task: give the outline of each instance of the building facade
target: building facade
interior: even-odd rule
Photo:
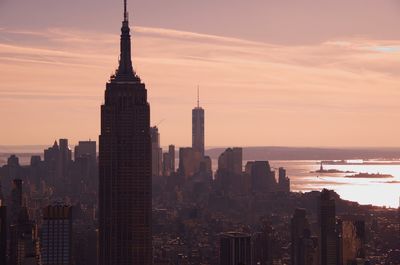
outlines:
[[[105,101],[101,108],[101,133],[99,137],[99,265],[130,265],[134,264],[147,265],[152,264],[152,237],[151,226],[152,190],[150,119],[150,107],[147,101],[147,91],[145,85],[133,69],[131,58],[131,47],[130,30],[125,0],[124,19],[122,23],[121,34],[119,67],[106,86]]]
[[[49,206],[43,209],[43,222],[41,226],[40,233],[41,257],[43,265],[72,265],[72,206],[56,205],[54,206]]]

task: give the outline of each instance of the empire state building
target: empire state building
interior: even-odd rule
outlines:
[[[99,265],[152,265],[152,259],[151,202],[152,198],[151,189],[151,149],[150,126],[150,108],[147,99],[147,91],[144,84],[133,69],[131,58],[131,43],[129,23],[125,0],[124,5],[124,19],[122,23],[120,46],[120,57],[118,69],[106,85],[105,96],[105,101],[101,108],[101,133],[99,137]]]

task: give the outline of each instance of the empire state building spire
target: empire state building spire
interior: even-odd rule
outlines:
[[[124,19],[122,23],[121,32],[120,47],[120,51],[119,66],[116,72],[115,76],[112,77],[112,81],[137,81],[139,79],[133,69],[131,57],[131,40],[129,22],[128,14],[127,9],[127,0],[124,0]]]

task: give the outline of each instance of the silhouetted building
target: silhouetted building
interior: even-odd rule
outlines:
[[[242,157],[242,148],[228,148],[219,156],[218,161],[218,169],[216,175],[216,181],[220,189],[229,192],[239,193],[244,186],[243,184],[242,169],[243,158]]]
[[[288,176],[286,174],[286,170],[284,168],[280,167],[279,170],[279,183],[278,181],[279,190],[285,192],[290,192],[290,180]]]
[[[198,96],[197,106],[192,111],[192,148],[196,151],[200,152],[202,156],[204,156],[205,146],[205,114],[204,109],[200,107],[199,98]]]
[[[152,174],[155,178],[156,177],[160,176],[162,173],[162,150],[160,146],[160,136],[159,132],[158,127],[155,126],[150,128],[151,140],[151,145],[152,151],[151,149],[152,155]]]
[[[252,235],[252,265],[273,265],[274,246],[274,242],[273,229],[271,225],[266,222],[263,226],[262,231]]]
[[[296,209],[293,216],[291,220],[291,265],[298,265],[302,264],[300,260],[300,254],[301,256],[300,247],[301,241],[304,235],[304,231],[309,229],[309,225],[308,220],[306,217],[306,210],[304,209]]]
[[[107,84],[105,94],[105,102],[101,107],[101,134],[99,138],[99,265],[130,264],[152,265],[152,236],[151,227],[152,189],[150,119],[150,107],[147,101],[147,92],[145,85],[134,71],[132,65],[130,31],[125,0],[125,12],[121,30],[120,57],[118,69]]]
[[[39,244],[38,239],[37,228],[33,221],[30,220],[28,215],[27,208],[23,207],[19,214],[18,219],[15,223],[10,226],[10,265],[23,265],[27,264],[32,265],[41,265]]]
[[[43,209],[43,221],[40,232],[41,252],[41,257],[43,265],[72,265],[72,206],[56,205],[54,206],[49,206]]]
[[[319,260],[318,257],[318,239],[315,237],[311,237],[311,233],[308,220],[306,216],[306,209],[296,209],[294,214],[291,220],[291,265],[318,265]]]
[[[200,168],[200,164],[202,160],[203,157],[201,153],[189,147],[185,147],[187,148],[180,148],[179,151],[179,174],[187,179],[191,177],[195,174],[199,172]]]
[[[175,173],[175,146],[173,145],[169,145],[168,151],[170,160],[170,171],[171,173]]]
[[[250,173],[251,177],[251,187],[254,192],[261,192],[272,191],[276,191],[277,185],[275,177],[275,172],[271,170],[271,169],[270,165],[268,161],[254,161],[251,165]]]
[[[230,232],[228,233],[224,233],[220,235],[220,265],[246,265],[251,264],[251,237],[249,234],[236,232]]]
[[[62,173],[61,166],[60,149],[56,140],[51,148],[50,146],[48,149],[44,150],[44,162],[46,170],[46,179],[48,183],[54,187],[55,186],[57,181],[61,179]]]
[[[7,235],[8,231],[7,220],[7,207],[2,204],[3,203],[0,199],[0,264],[4,264],[5,265],[7,261]]]
[[[97,154],[96,152],[97,150],[96,145],[96,141],[92,141],[90,140],[88,141],[79,141],[78,145],[76,146],[75,147],[74,154],[74,158],[75,162],[78,158],[85,157],[90,157],[91,162],[95,165],[96,163],[97,158]]]
[[[320,229],[319,233],[320,243],[320,265],[337,265],[340,255],[338,245],[338,236],[336,228],[336,213],[335,200],[332,195],[332,191],[324,189],[321,193],[319,201],[318,214],[318,218]]]
[[[14,179],[12,188],[11,193],[10,215],[10,220],[11,224],[15,224],[17,221],[19,217],[23,204],[23,190],[22,192],[23,181],[20,179]]]

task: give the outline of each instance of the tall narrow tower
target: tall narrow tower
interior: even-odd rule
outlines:
[[[99,137],[99,265],[152,265],[151,201],[152,197],[151,190],[151,149],[150,126],[150,107],[147,101],[147,91],[144,84],[133,69],[131,58],[131,42],[126,0],[124,0],[124,19],[122,23],[120,46],[120,57],[118,69],[106,85],[105,101],[101,108],[101,133]]]
[[[192,148],[197,151],[199,151],[204,157],[205,143],[204,122],[205,118],[204,109],[200,107],[199,93],[199,89],[198,87],[197,94],[197,107],[195,107],[192,111]]]

